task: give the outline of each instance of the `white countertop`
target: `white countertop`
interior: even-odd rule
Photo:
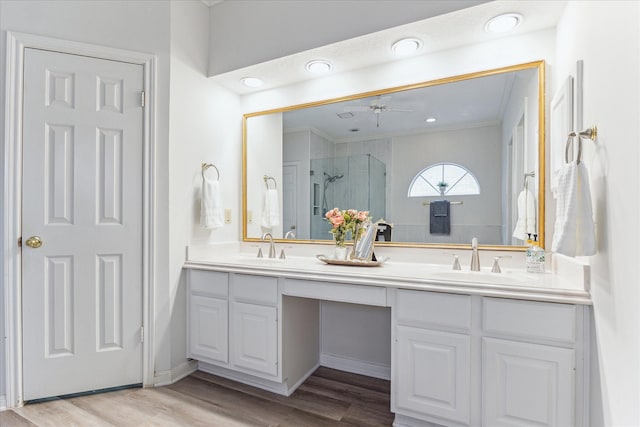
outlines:
[[[378,266],[352,266],[328,265],[314,256],[288,256],[283,260],[279,259],[259,258],[247,252],[212,245],[197,247],[189,247],[185,268],[274,276],[296,279],[351,284],[490,296],[552,302],[591,305],[591,299],[588,290],[588,271],[586,276],[574,273],[585,270],[572,266],[565,268],[566,260],[564,260],[561,269],[554,265],[553,272],[541,273],[527,273],[524,269],[502,268],[503,273],[490,273],[490,264],[477,272],[470,271],[464,265],[462,271],[451,270],[451,265],[414,262],[405,262],[391,258]],[[314,248],[316,252],[326,251],[325,247]]]

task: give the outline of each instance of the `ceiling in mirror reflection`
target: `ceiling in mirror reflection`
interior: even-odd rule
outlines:
[[[323,133],[337,143],[342,142],[437,131],[464,126],[480,125],[500,122],[504,116],[510,94],[517,79],[528,81],[536,76],[536,68],[482,77],[482,82],[472,79],[385,94],[347,101],[288,111],[283,114],[283,123],[285,131],[292,131],[312,128]],[[436,122],[429,123],[425,120],[434,117]]]

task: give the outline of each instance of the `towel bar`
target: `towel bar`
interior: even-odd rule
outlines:
[[[597,128],[596,126],[586,129],[577,133],[575,131],[570,133],[569,133],[566,144],[565,149],[565,163],[569,163],[569,149],[572,145],[572,142],[577,135],[578,139],[578,151],[576,163],[577,164],[581,163],[582,144],[582,139],[588,139],[592,141],[595,141],[597,137]]]
[[[214,164],[210,163],[205,163],[203,162],[201,166],[202,168],[202,174],[204,179],[204,175],[207,169],[212,168],[213,168],[216,170],[217,174],[217,178],[218,182],[220,178],[220,173],[218,169]]]

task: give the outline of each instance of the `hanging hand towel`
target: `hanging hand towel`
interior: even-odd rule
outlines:
[[[536,229],[536,202],[535,197],[531,191],[525,188],[519,195],[517,201],[517,212],[518,216],[512,236],[523,241],[527,240],[527,234],[537,234]]]
[[[556,216],[552,246],[552,251],[569,256],[587,256],[596,254],[595,230],[587,169],[583,163],[572,162],[565,165],[558,176],[558,185],[556,209]]]
[[[219,181],[207,177],[203,174],[201,206],[201,226],[208,229],[213,229],[221,227],[224,222],[224,215],[221,200],[219,185]]]
[[[267,228],[272,228],[280,224],[280,216],[279,207],[278,194],[276,189],[268,189],[265,194],[264,201],[264,206],[262,214],[262,227]]]
[[[438,200],[430,202],[430,234],[437,234],[450,235],[450,202],[446,200]]]

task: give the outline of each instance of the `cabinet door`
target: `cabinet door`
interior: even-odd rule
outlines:
[[[397,384],[393,387],[397,394],[397,404],[399,412],[406,409],[415,413],[444,418],[466,424],[470,423],[470,337],[465,335],[401,326],[397,326],[396,361]]]
[[[190,357],[207,362],[221,362],[226,364],[228,361],[228,303],[226,299],[221,299],[194,295],[190,295],[190,318],[189,339]]]
[[[233,302],[232,307],[233,322],[232,327],[232,364],[236,367],[266,374],[277,377],[277,338],[277,309],[272,307]]]
[[[574,350],[549,346],[494,339],[483,338],[483,425],[499,427],[504,426],[574,426]]]

